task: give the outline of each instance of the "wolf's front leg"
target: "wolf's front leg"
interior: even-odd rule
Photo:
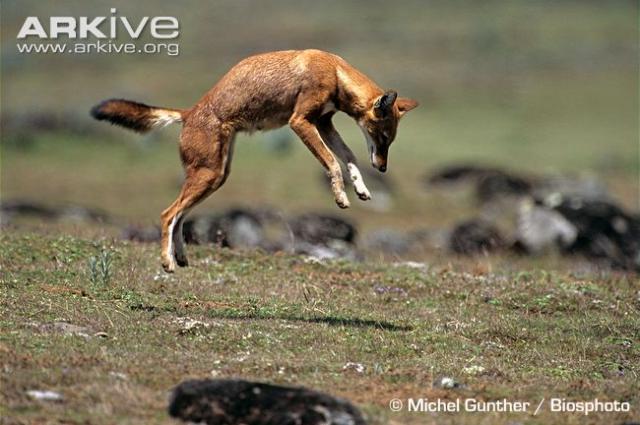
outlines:
[[[320,118],[318,125],[318,129],[324,141],[346,166],[348,172],[356,193],[361,200],[367,200],[371,199],[370,193],[365,184],[361,174],[356,164],[356,160],[355,156],[348,146],[344,142],[332,123],[330,114]]]
[[[361,174],[355,163],[348,162],[347,165],[347,169],[356,192],[358,196],[361,200],[370,200],[371,196],[369,191],[365,184]]]
[[[334,195],[336,203],[339,207],[345,209],[350,207],[350,203],[344,188],[344,182],[342,173],[338,164],[337,169],[331,170],[328,172],[331,180],[331,185],[332,191]]]
[[[338,162],[334,155],[327,147],[323,141],[315,125],[307,120],[303,115],[294,114],[289,122],[291,128],[300,138],[314,155],[322,164],[325,168],[331,180],[331,186],[337,205],[341,208],[348,208],[350,204],[344,189],[344,183],[342,173]]]

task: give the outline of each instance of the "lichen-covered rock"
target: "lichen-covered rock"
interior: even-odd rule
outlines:
[[[186,422],[201,423],[212,425],[332,425],[365,425],[366,423],[358,409],[346,400],[334,397],[324,393],[300,387],[287,387],[262,383],[231,379],[221,379],[217,380],[192,380],[183,382],[173,390],[168,411],[170,415]]]

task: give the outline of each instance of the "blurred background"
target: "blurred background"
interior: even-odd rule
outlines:
[[[363,204],[350,190],[351,210],[338,211],[318,163],[289,130],[238,136],[231,176],[227,184],[196,209],[198,213],[225,210],[232,206],[270,206],[291,214],[320,210],[356,223],[361,235],[385,229],[400,231],[422,228],[448,228],[479,213],[478,203],[466,188],[444,189],[428,184],[428,177],[445,167],[459,164],[498,168],[531,179],[560,176],[606,188],[607,198],[635,214],[639,206],[638,79],[638,1],[349,1],[171,1],[49,2],[8,0],[2,2],[2,200],[28,200],[52,207],[69,204],[95,209],[124,222],[145,226],[157,223],[160,213],[178,194],[182,173],[177,151],[178,127],[171,127],[143,136],[90,119],[88,110],[104,98],[121,97],[161,106],[184,108],[191,106],[233,65],[248,55],[271,50],[317,48],[338,54],[383,86],[419,100],[422,105],[403,119],[389,157],[389,171],[381,183],[367,173],[364,178],[378,199]],[[143,16],[175,16],[180,22],[180,55],[150,54],[92,54],[80,55],[20,54],[16,48],[16,36],[26,16],[39,16],[45,23],[49,16],[108,16],[111,7],[136,22]],[[365,144],[359,129],[346,115],[336,117],[336,127],[361,160],[361,167],[374,173],[365,156]]]

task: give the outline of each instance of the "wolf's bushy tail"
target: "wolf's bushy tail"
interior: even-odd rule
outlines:
[[[102,102],[92,108],[90,112],[93,117],[98,120],[105,120],[117,125],[142,133],[177,122],[182,122],[184,111],[182,110],[150,106],[142,103],[121,99],[110,99]]]

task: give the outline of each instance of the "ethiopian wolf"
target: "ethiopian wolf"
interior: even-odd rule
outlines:
[[[234,139],[236,132],[274,129],[288,124],[325,168],[331,179],[331,186],[337,205],[342,208],[349,208],[349,201],[345,192],[341,169],[336,156],[345,164],[358,196],[362,200],[371,199],[357,166],[354,154],[345,144],[331,122],[337,110],[346,113],[355,120],[365,136],[372,166],[382,172],[386,172],[388,150],[395,137],[399,119],[418,104],[415,100],[399,97],[394,90],[384,91],[370,79],[338,56],[318,50],[267,52],[252,56],[238,63],[191,108],[182,110],[156,107],[121,99],[106,100],[93,108],[91,114],[95,118],[142,132],[180,121],[183,125],[180,138],[180,155],[187,177],[178,197],[161,215],[162,237],[162,264],[165,272],[173,272],[176,266],[188,266],[182,234],[182,223],[189,210],[220,187],[229,175]]]

